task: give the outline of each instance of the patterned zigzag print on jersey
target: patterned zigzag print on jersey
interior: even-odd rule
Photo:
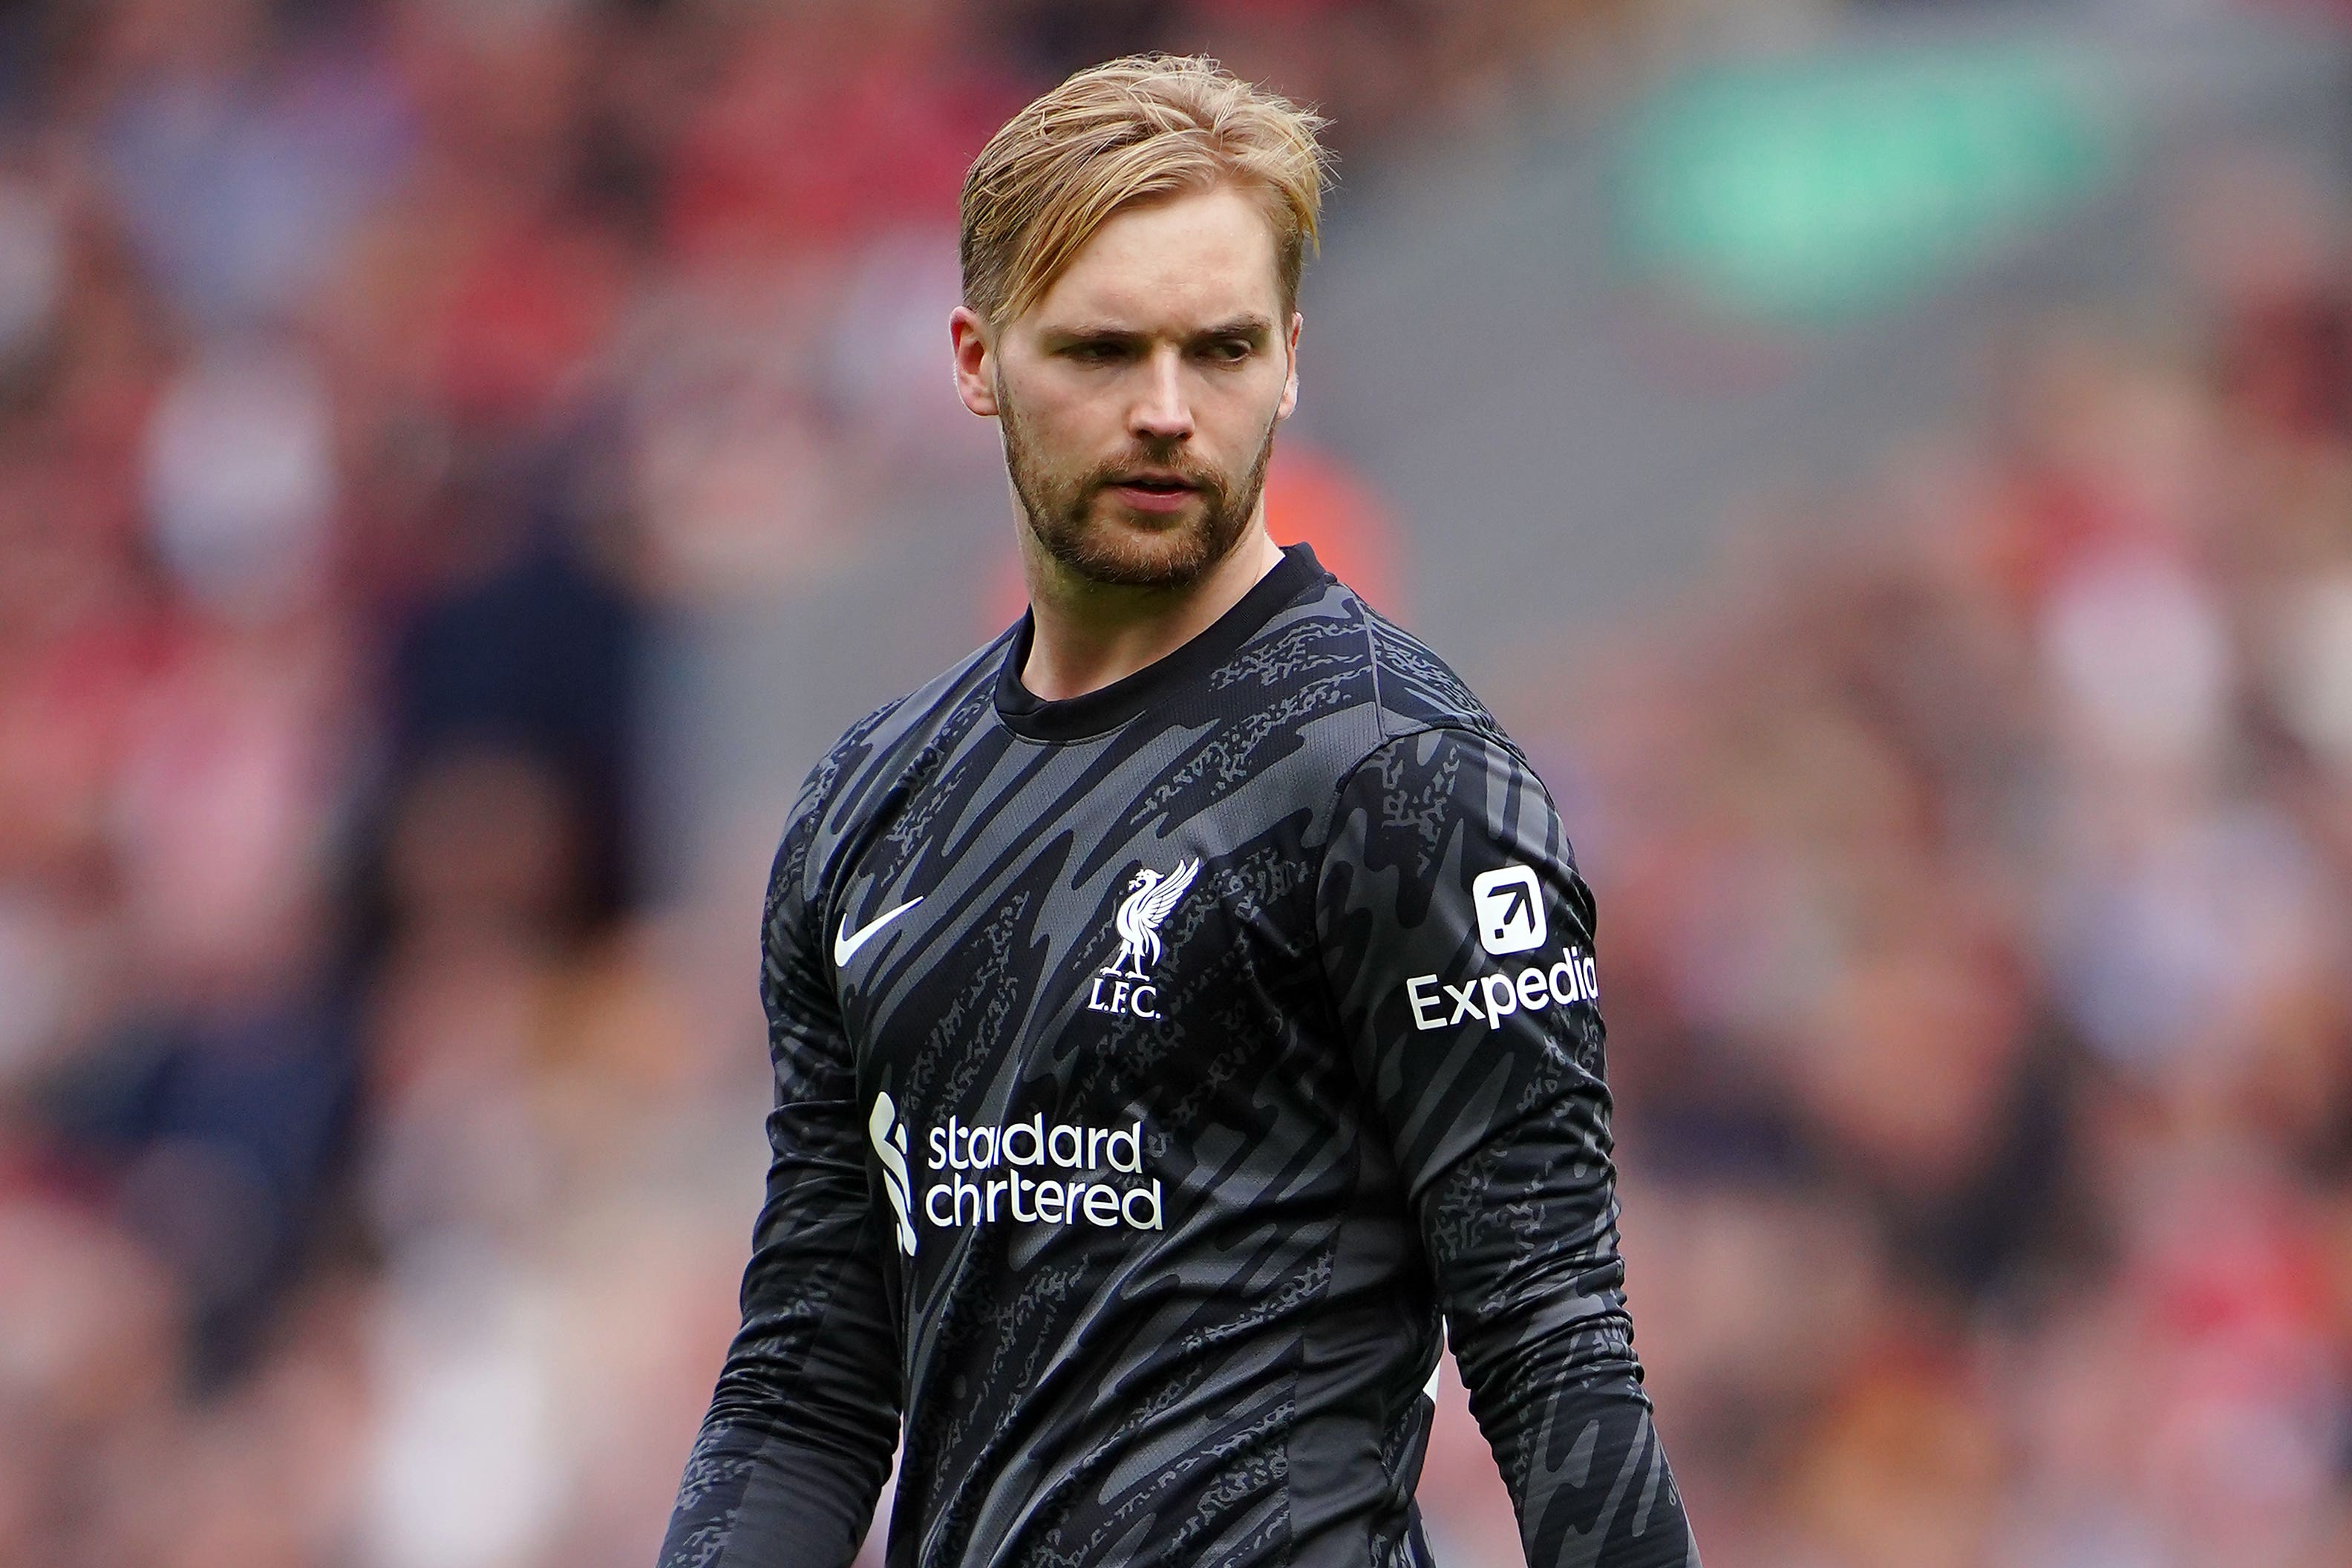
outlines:
[[[688,1467],[663,1558],[666,1568],[841,1568],[852,1560],[904,1425],[889,1568],[1426,1564],[1414,1500],[1443,1321],[1538,1568],[1696,1563],[1687,1526],[1641,1386],[1622,1289],[1590,900],[1548,794],[1514,745],[1453,673],[1294,547],[1235,608],[1174,655],[1097,693],[1048,703],[1021,686],[1028,622],[852,730],[807,780],[774,860],[761,973],[775,1070],[772,1170],[743,1289],[743,1321]]]

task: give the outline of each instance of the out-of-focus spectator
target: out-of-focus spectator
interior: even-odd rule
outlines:
[[[961,479],[994,437],[950,398],[944,355],[959,180],[987,132],[1047,79],[1126,47],[1205,47],[1332,114],[1351,182],[1444,132],[1497,130],[1716,16],[1709,6],[1201,0],[708,4],[132,0],[15,7],[0,17],[0,1563],[523,1568],[648,1562],[733,1318],[767,1100],[744,886],[646,894],[652,650],[914,554],[897,500]],[[1989,408],[1884,459],[1880,475],[1788,505],[1765,552],[1605,629],[1615,658],[1528,657],[1503,699],[1555,784],[1599,892],[1635,1314],[1681,1479],[1717,1568],[2321,1568],[2352,1552],[2352,235],[2340,197],[2275,163],[2231,155],[2196,171],[2175,216],[2185,290],[2159,337],[2069,311],[2015,324]],[[1284,436],[1268,511],[1391,614],[1412,615],[1412,531],[1337,449]],[[1517,1563],[1504,1495],[1448,1368],[1421,1500],[1448,1563]],[[1836,7],[1738,7],[1747,26],[1811,26]],[[981,588],[982,636],[1019,613],[1017,593]]]

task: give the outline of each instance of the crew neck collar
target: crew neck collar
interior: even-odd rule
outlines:
[[[1025,738],[1049,742],[1091,739],[1118,728],[1167,695],[1204,676],[1233,655],[1279,612],[1309,589],[1332,581],[1307,544],[1301,542],[1282,547],[1283,559],[1254,584],[1242,598],[1203,630],[1155,661],[1110,684],[1073,698],[1049,701],[1032,693],[1019,679],[1034,639],[1034,614],[1026,609],[1010,638],[998,671],[993,706],[1007,727]]]

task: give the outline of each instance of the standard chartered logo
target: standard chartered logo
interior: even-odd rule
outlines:
[[[910,1257],[916,1249],[916,1215],[932,1226],[950,1228],[1000,1223],[1073,1225],[1157,1230],[1165,1228],[1160,1179],[1143,1176],[1143,1123],[1139,1119],[1119,1128],[1046,1121],[1042,1111],[1022,1121],[967,1125],[955,1117],[929,1130],[924,1141],[931,1180],[917,1200],[906,1127],[887,1092],[877,1093],[869,1120],[869,1134],[883,1166],[884,1183],[895,1212],[900,1249]]]
[[[885,1186],[894,1209],[898,1241],[901,1252],[911,1257],[916,1250],[917,1237],[912,1220],[912,1186],[908,1165],[907,1131],[898,1121],[895,1104],[887,1091],[877,1093],[869,1116],[869,1136],[883,1167]]]

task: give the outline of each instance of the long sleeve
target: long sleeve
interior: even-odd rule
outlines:
[[[808,888],[809,851],[824,800],[820,768],[796,807],[772,869],[762,928],[761,986],[776,1084],[774,1108],[766,1123],[772,1155],[741,1293],[742,1319],[686,1468],[660,1559],[661,1568],[845,1568],[856,1556],[889,1466],[898,1430],[900,1373],[879,1261],[893,1232],[869,1194],[866,1129],[858,1114],[853,1058],[840,1020]]]
[[[1442,728],[1396,739],[1372,753],[1343,784],[1318,886],[1319,935],[1334,1007],[1398,1163],[1475,1414],[1513,1499],[1529,1568],[1696,1568],[1697,1552],[1643,1390],[1625,1301],[1592,944],[1593,908],[1548,795],[1522,759],[1496,737]]]

